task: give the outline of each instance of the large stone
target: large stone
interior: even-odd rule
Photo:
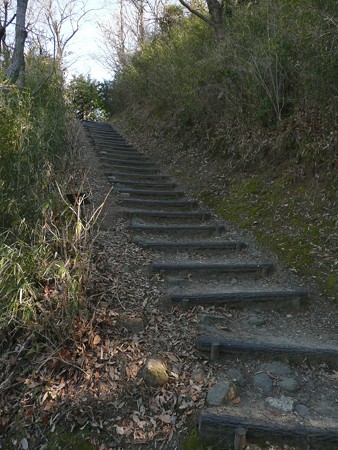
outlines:
[[[295,401],[294,399],[289,397],[281,396],[282,397],[278,398],[269,397],[265,399],[266,404],[272,408],[285,412],[292,412],[293,410],[294,405]]]
[[[278,383],[279,387],[284,390],[292,392],[296,392],[300,387],[299,383],[293,378],[286,378]]]
[[[215,384],[209,391],[207,397],[206,402],[208,406],[220,406],[225,404],[235,398],[237,394],[237,390],[236,386],[233,382],[223,381]]]
[[[167,368],[165,364],[161,359],[155,358],[149,358],[144,365],[140,370],[138,376],[143,378],[146,384],[152,387],[158,387],[162,386],[168,382],[169,377],[167,372]]]
[[[260,365],[259,370],[267,372],[269,372],[273,375],[277,377],[285,377],[291,374],[292,372],[291,368],[286,364],[282,362],[278,361],[272,361],[274,362],[264,363]]]
[[[253,379],[253,383],[254,387],[260,389],[263,393],[267,393],[272,391],[273,387],[273,382],[270,376],[269,376],[265,373],[260,373],[255,375]]]

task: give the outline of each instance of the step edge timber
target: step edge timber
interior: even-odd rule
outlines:
[[[211,293],[193,294],[171,294],[169,297],[173,303],[178,303],[184,301],[192,303],[202,301],[224,299],[225,303],[227,300],[239,302],[243,300],[268,300],[274,297],[278,297],[287,299],[292,297],[296,297],[304,300],[308,300],[310,294],[306,291],[297,290],[287,291],[274,291],[252,291]]]
[[[237,427],[243,427],[246,431],[247,438],[254,443],[264,443],[268,440],[276,444],[281,444],[281,439],[283,439],[283,443],[295,444],[296,443],[307,449],[309,444],[311,449],[322,450],[334,450],[338,448],[338,428],[331,428],[331,429],[306,426],[299,424],[292,425],[288,424],[281,424],[277,422],[266,422],[245,417],[240,417],[223,414],[215,414],[205,411],[201,411],[199,415],[198,426],[199,434],[202,439],[210,439],[214,441],[225,440],[228,436],[232,434],[232,439],[235,439],[233,433]]]
[[[180,218],[197,218],[195,217],[211,218],[211,213],[207,212],[178,212],[154,210],[153,211],[145,210],[126,210],[122,211],[126,214],[131,215],[142,215],[150,217],[161,217],[166,218],[164,217],[173,218],[177,217]]]
[[[137,186],[154,187],[154,188],[158,186],[158,187],[169,188],[174,188],[178,186],[174,183],[168,183],[162,182],[164,183],[158,182],[150,182],[127,180],[121,180],[117,179],[119,180],[109,180],[114,184],[118,184],[126,186]]]
[[[155,165],[154,163],[146,161],[141,160],[125,159],[108,158],[104,156],[100,156],[100,159],[104,161],[114,162],[118,162],[120,164],[124,164],[122,163],[128,164],[133,163],[131,164],[139,165],[142,167],[154,167]]]
[[[147,189],[146,190],[140,189],[130,189],[120,188],[116,187],[116,190],[120,193],[124,194],[145,195],[155,195],[176,196],[184,196],[184,192],[180,191],[166,191]]]
[[[147,174],[147,173],[152,174],[160,173],[160,169],[156,168],[157,167],[152,168],[148,168],[144,167],[144,168],[137,166],[120,165],[112,164],[104,164],[107,166],[117,169],[129,170],[134,172],[138,172],[142,173]]]
[[[148,179],[148,180],[161,179],[170,180],[170,177],[166,175],[158,174],[147,174],[133,173],[116,171],[108,171],[110,172],[105,172],[105,174],[108,178],[109,179],[113,178],[116,176],[120,176],[143,180]]]
[[[136,150],[129,151],[111,150],[96,150],[97,153],[102,157],[106,156],[115,158],[130,157],[135,158],[140,161],[151,161],[147,156],[140,152]]]
[[[248,310],[259,307],[265,309],[280,311],[299,311],[306,308],[309,302],[308,292],[296,291],[287,292],[279,291],[271,291],[267,293],[265,292],[239,292],[231,293],[227,292],[223,293],[197,294],[169,294],[168,299],[173,306],[179,306],[182,308],[192,308],[198,306],[226,306],[230,308],[244,309]]]
[[[216,343],[221,355],[231,355],[240,353],[242,354],[249,355],[250,358],[260,356],[264,358],[278,357],[283,356],[290,359],[297,359],[297,361],[303,361],[307,359],[318,362],[325,362],[334,368],[338,368],[338,348],[322,347],[308,347],[292,345],[276,344],[266,343],[268,344],[254,343],[246,341],[238,341],[209,336],[198,336],[196,339],[196,345],[197,349],[203,352],[211,352]]]
[[[135,204],[133,205],[154,206],[162,206],[182,208],[191,208],[198,207],[199,203],[195,201],[188,201],[166,200],[159,200],[139,199],[120,199],[119,202],[123,204],[130,205]],[[161,196],[161,194],[157,195]]]
[[[201,225],[190,225],[192,226],[186,225],[150,225],[144,224],[140,225],[130,224],[127,228],[133,231],[150,232],[160,232],[181,231],[185,231],[192,232],[190,231],[205,232],[210,231],[214,233],[221,232],[225,232],[225,226]]]
[[[151,264],[152,270],[161,271],[206,271],[229,272],[244,273],[260,271],[265,271],[269,272],[274,269],[274,265],[271,263],[237,263],[235,264],[219,263],[162,263],[153,262]]]
[[[148,248],[183,248],[183,249],[187,248],[208,250],[217,249],[234,249],[238,250],[242,248],[247,248],[247,243],[240,241],[184,241],[180,242],[174,241],[150,241],[139,239],[135,239],[134,241],[137,245]]]

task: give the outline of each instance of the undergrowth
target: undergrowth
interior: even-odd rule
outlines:
[[[72,332],[72,322],[78,313],[85,314],[84,292],[90,255],[91,236],[89,232],[99,211],[86,215],[80,204],[71,205],[65,195],[70,192],[74,194],[83,188],[84,176],[76,168],[75,162],[80,145],[78,126],[73,123],[64,96],[64,82],[61,71],[56,68],[54,63],[49,57],[37,56],[33,53],[28,53],[26,68],[26,86],[24,90],[5,85],[0,91],[0,249],[0,330],[4,335],[3,344],[8,343],[11,336],[18,335],[18,331],[38,333],[40,339],[52,339],[55,344],[68,338]]]
[[[116,76],[111,93],[111,108],[123,128],[139,136],[146,135],[154,142],[173,142],[166,161],[181,172],[183,161],[187,162],[187,167],[195,154],[198,163],[190,165],[195,172],[181,175],[200,192],[205,190],[204,200],[217,208],[220,213],[255,233],[258,239],[277,253],[281,260],[300,274],[310,277],[333,299],[338,296],[337,267],[337,219],[335,204],[337,197],[336,110],[337,88],[336,82],[337,62],[335,51],[337,35],[335,2],[265,0],[258,2],[232,2],[232,18],[225,21],[226,39],[220,44],[216,44],[211,29],[196,17],[189,16],[166,32],[160,33],[132,57]],[[204,166],[213,168],[208,180],[203,180]]]

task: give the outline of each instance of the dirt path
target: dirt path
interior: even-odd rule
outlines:
[[[183,274],[149,271],[152,261],[158,263],[189,263],[193,261],[219,263],[225,260],[223,254],[207,254],[176,250],[168,255],[163,249],[152,251],[133,243],[134,236],[128,227],[130,223],[120,204],[125,201],[125,208],[130,206],[134,195],[127,192],[130,186],[114,183],[115,188],[108,202],[96,245],[98,257],[96,264],[97,272],[93,279],[95,296],[103,296],[98,306],[114,317],[114,330],[96,325],[100,343],[113,335],[105,346],[108,350],[112,340],[129,344],[127,353],[124,346],[116,352],[113,364],[119,366],[117,379],[106,379],[110,359],[101,358],[104,367],[102,384],[108,381],[108,389],[111,395],[111,381],[116,386],[119,399],[114,406],[109,405],[110,428],[123,448],[131,448],[139,442],[159,448],[176,448],[180,433],[185,433],[188,418],[205,406],[205,400],[216,383],[235,382],[236,394],[225,405],[222,400],[217,406],[208,399],[210,413],[246,416],[256,420],[266,420],[268,415],[270,423],[297,424],[310,427],[337,428],[337,375],[326,359],[314,362],[303,353],[295,365],[289,361],[280,365],[258,353],[255,358],[238,358],[236,354],[212,362],[195,347],[195,336],[207,334],[221,339],[263,343],[304,346],[308,349],[319,347],[337,350],[336,313],[326,299],[318,297],[310,288],[309,309],[291,308],[285,312],[278,307],[233,309],[224,304],[217,308],[199,303],[191,309],[172,308],[168,300],[180,292],[185,297],[192,293],[199,294],[206,291],[214,295],[230,282],[235,292],[266,291],[269,287],[292,289],[307,289],[302,280],[280,266],[274,255],[259,247],[251,235],[242,232],[223,220],[228,238],[247,243],[249,250],[230,258],[232,262],[273,261],[275,272],[267,282],[233,276],[208,282],[193,274],[190,266],[187,279]],[[90,168],[90,181],[94,198],[99,202],[110,186],[105,176],[108,164],[116,171],[121,171],[121,161],[100,161],[89,149],[84,163]],[[159,356],[165,361],[170,381],[161,388],[150,388],[137,374],[149,356]],[[137,227],[148,223],[143,218],[133,217],[132,224]],[[97,142],[96,149],[101,151],[101,158],[106,156],[105,144]],[[219,223],[219,219],[214,216],[213,222]],[[274,400],[286,400],[280,404]]]

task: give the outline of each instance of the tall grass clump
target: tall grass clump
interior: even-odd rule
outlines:
[[[62,72],[51,58],[36,55],[33,51],[27,55],[25,89],[21,90],[14,86],[7,86],[0,90],[0,232],[0,329],[9,327],[36,330],[43,336],[53,337],[54,343],[69,336],[72,321],[83,305],[83,294],[90,250],[89,227],[95,216],[86,222],[80,205],[70,205],[65,198],[65,192],[74,192],[82,186],[81,174],[76,181],[75,160],[75,151],[78,146],[76,128],[71,129],[71,119],[65,99]]]

